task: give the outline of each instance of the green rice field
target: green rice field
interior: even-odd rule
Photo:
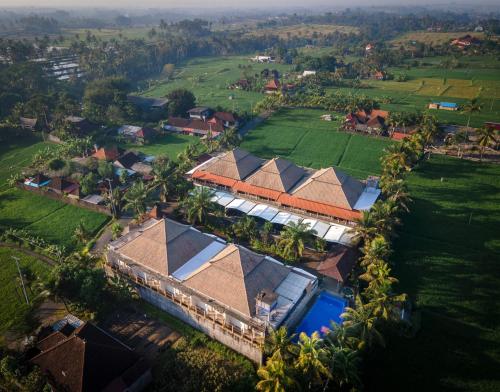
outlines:
[[[166,133],[166,134],[156,138],[153,142],[145,145],[127,144],[122,144],[121,147],[127,150],[139,151],[147,155],[155,155],[153,156],[166,155],[171,159],[176,160],[178,154],[184,150],[190,144],[194,144],[198,145],[200,143],[200,139],[195,136],[170,133]]]
[[[384,148],[393,142],[384,138],[378,138],[338,131],[340,120],[329,122],[319,119],[325,111],[309,109],[282,109],[245,136],[241,147],[259,156],[266,158],[281,156],[305,167],[319,168],[335,166],[356,177],[364,179],[369,175],[380,175],[380,160]]]
[[[228,89],[229,85],[248,75],[259,73],[266,68],[278,70],[282,74],[290,71],[292,66],[281,64],[259,64],[251,61],[252,54],[247,56],[209,57],[196,58],[188,61],[178,67],[173,80],[158,80],[151,89],[144,91],[143,95],[151,97],[165,97],[170,91],[180,88],[184,88],[193,92],[197,99],[197,104],[215,107],[220,106],[227,110],[239,112],[251,112],[255,104],[263,99],[263,93]]]
[[[9,188],[6,181],[11,174],[19,172],[30,163],[33,155],[42,148],[53,145],[31,137],[18,139],[14,142],[3,142],[0,147],[0,228],[4,229],[9,227],[26,230],[53,243],[71,248],[75,246],[72,236],[76,227],[81,219],[91,232],[95,233],[109,220],[108,216],[71,205],[36,194],[15,188]]]
[[[376,352],[366,367],[368,375],[366,383],[378,391],[400,391],[403,384],[405,391],[437,390],[444,391],[495,391],[500,389],[500,308],[496,299],[500,297],[500,234],[500,165],[479,163],[441,156],[434,156],[410,174],[408,181],[413,202],[410,214],[405,217],[399,236],[394,240],[395,252],[393,256],[394,274],[400,279],[399,290],[408,293],[421,313],[421,329],[415,338],[407,339],[397,336],[390,336],[387,349]],[[391,368],[392,376],[380,379],[380,371]],[[432,358],[440,358],[438,365]]]

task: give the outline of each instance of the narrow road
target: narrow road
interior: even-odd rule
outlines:
[[[94,246],[91,251],[92,255],[98,256],[102,255],[106,249],[106,247],[112,239],[112,234],[111,227],[113,223],[110,223],[106,228],[101,235],[97,240]],[[132,218],[123,217],[117,221],[123,228],[127,227],[132,219]]]
[[[14,249],[27,255],[30,256],[37,258],[52,266],[56,265],[56,261],[46,256],[31,250],[19,246],[19,245],[12,243],[0,242],[0,247],[2,247]]]

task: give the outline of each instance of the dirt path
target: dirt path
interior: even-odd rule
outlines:
[[[261,113],[256,117],[251,120],[247,123],[241,128],[239,130],[240,135],[243,137],[249,132],[267,119],[272,115],[273,111],[267,111],[262,113]]]
[[[51,266],[52,266],[56,265],[56,261],[44,255],[42,255],[32,250],[21,247],[17,244],[11,243],[0,242],[0,247],[4,247],[14,249],[33,257],[38,258]]]

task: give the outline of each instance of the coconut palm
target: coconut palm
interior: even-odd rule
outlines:
[[[370,241],[365,243],[363,250],[364,255],[361,261],[361,265],[366,267],[371,264],[387,258],[391,254],[390,246],[389,242],[382,236],[378,235]]]
[[[323,342],[318,332],[314,332],[309,338],[303,331],[299,336],[299,340],[298,345],[299,349],[298,356],[295,362],[296,369],[304,375],[308,384],[308,388],[310,391],[313,384],[321,384],[323,381],[331,376],[327,366],[325,364],[327,360],[326,355],[326,351],[323,346]]]
[[[128,190],[125,194],[124,198],[126,202],[124,206],[125,209],[132,209],[138,217],[144,213],[146,209],[146,202],[148,195],[148,191],[146,187],[142,181],[136,181]]]
[[[227,129],[220,135],[219,140],[219,146],[223,148],[233,148],[239,146],[241,142],[241,137],[240,135],[235,128],[231,128]]]
[[[296,260],[302,256],[305,247],[305,243],[314,235],[316,234],[316,231],[309,228],[309,225],[301,222],[297,223],[291,221],[288,226],[287,226],[281,231],[280,236],[278,243],[286,257],[290,257],[295,260]]]
[[[408,193],[406,183],[403,179],[386,176],[382,176],[380,183],[380,185],[382,192],[388,200],[395,202],[399,208],[409,213],[409,209],[408,205],[411,200]]]
[[[206,187],[196,187],[191,194],[187,196],[182,203],[187,220],[193,224],[199,223],[204,224],[207,222],[209,215],[216,210],[216,204],[212,200],[215,192]]]
[[[328,385],[332,382],[336,385],[339,390],[344,390],[346,387],[351,386],[356,388],[361,386],[361,380],[359,374],[359,367],[360,361],[359,352],[348,347],[344,347],[334,344],[331,342],[326,342],[326,348],[328,361],[327,365],[330,371],[331,377],[325,384],[324,391],[328,390]]]
[[[469,127],[472,113],[478,113],[482,110],[481,106],[476,98],[475,98],[473,99],[463,106],[462,111],[463,113],[468,115],[467,126],[468,129]]]
[[[399,211],[398,206],[394,201],[390,200],[383,201],[379,200],[373,206],[370,212],[374,219],[379,233],[384,236],[387,237],[393,234],[394,227],[400,224],[402,222],[398,216]]]
[[[233,225],[233,229],[235,236],[241,240],[251,240],[257,237],[258,233],[256,222],[253,218],[249,216],[245,216]]]
[[[392,287],[393,282],[387,280],[381,284],[379,283],[377,287],[370,287],[365,291],[365,295],[369,298],[369,304],[372,308],[373,312],[375,316],[384,320],[398,320],[400,317],[400,306],[407,298],[406,294],[393,294]]]
[[[398,282],[396,278],[390,276],[391,269],[387,263],[378,259],[377,261],[372,263],[367,266],[365,272],[359,276],[360,279],[366,281],[369,285],[369,289],[374,291],[389,284],[397,283]]]
[[[257,374],[260,379],[256,386],[257,391],[270,392],[287,392],[294,389],[298,389],[298,384],[291,374],[291,369],[286,364],[277,351],[272,357],[267,359],[266,364],[258,369]]]
[[[480,160],[482,161],[484,150],[489,146],[497,143],[496,135],[496,131],[493,128],[489,127],[485,127],[477,130],[477,132],[479,136],[477,140],[477,142],[480,148]]]
[[[292,343],[292,342],[296,335],[294,334],[288,336],[288,331],[286,327],[282,326],[277,330],[272,330],[266,340],[264,348],[264,352],[268,355],[273,355],[279,353],[280,357],[288,364],[292,358],[296,356],[296,350],[297,346]]]
[[[153,167],[152,173],[154,178],[153,181],[153,188],[159,188],[160,192],[160,201],[166,202],[170,191],[172,187],[173,179],[173,175],[175,171],[175,165],[172,161],[167,158],[163,159],[158,159],[154,162]]]
[[[90,231],[86,228],[84,223],[81,219],[74,231],[73,238],[80,244],[85,244],[90,238]]]
[[[377,223],[374,214],[367,210],[363,210],[360,218],[356,220],[356,226],[348,231],[355,233],[356,238],[361,238],[364,243],[368,243],[375,236],[377,232]]]
[[[381,159],[384,173],[386,173],[392,176],[398,176],[405,171],[410,171],[411,169],[410,163],[408,161],[408,156],[401,150],[400,146],[395,144],[385,149],[385,153]]]
[[[353,335],[359,339],[357,348],[361,350],[367,347],[371,347],[376,343],[385,346],[385,343],[382,334],[377,329],[377,317],[374,312],[373,306],[369,304],[364,304],[360,296],[357,296],[355,300],[355,307],[346,307],[344,313],[341,314],[344,326],[348,329],[349,333]]]

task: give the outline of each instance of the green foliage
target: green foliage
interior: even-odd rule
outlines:
[[[194,225],[195,224],[207,224],[210,214],[214,213],[218,208],[216,203],[212,201],[214,193],[211,189],[204,187],[196,187],[181,203],[187,220]]]
[[[81,192],[85,195],[88,195],[94,193],[97,187],[98,177],[94,172],[90,172],[82,177],[80,180],[80,188]]]
[[[186,116],[188,110],[193,108],[196,103],[196,99],[194,95],[190,91],[183,89],[178,89],[171,92],[166,96],[169,101],[168,106],[169,115],[174,116],[178,116],[182,117]]]

